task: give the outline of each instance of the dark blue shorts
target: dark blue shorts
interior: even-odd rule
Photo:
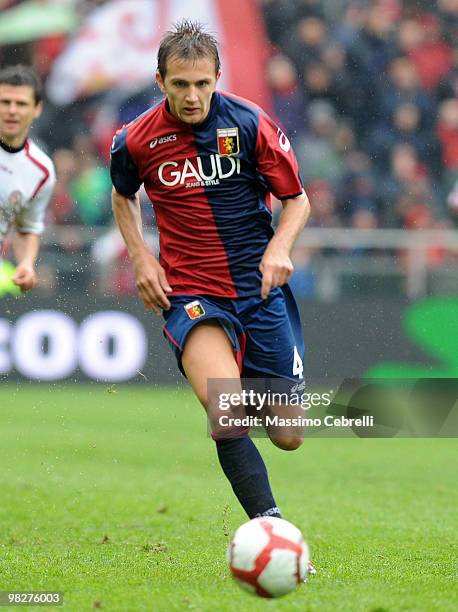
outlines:
[[[163,312],[166,322],[163,328],[165,336],[169,341],[177,359],[180,370],[184,374],[181,362],[181,357],[187,336],[193,327],[205,321],[217,320],[225,330],[233,346],[241,376],[249,378],[259,376],[284,378],[296,381],[303,378],[304,345],[299,314],[296,303],[289,287],[285,286],[271,290],[268,298],[264,301],[260,295],[241,298],[220,298],[202,295],[190,296],[171,296],[171,310]]]

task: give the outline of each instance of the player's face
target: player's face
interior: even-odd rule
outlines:
[[[212,95],[215,90],[220,73],[215,74],[215,63],[213,59],[204,57],[194,61],[182,60],[172,57],[168,60],[166,74],[164,80],[158,72],[156,76],[160,89],[167,95],[171,113],[180,120],[189,124],[198,124],[204,121],[210,109]]]
[[[0,84],[0,140],[7,145],[13,147],[20,147],[25,140],[33,120],[41,114],[41,104],[36,104],[32,87],[28,86],[14,86],[6,84]]]

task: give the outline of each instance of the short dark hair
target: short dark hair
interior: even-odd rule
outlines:
[[[220,69],[220,60],[218,50],[218,43],[215,37],[206,31],[201,23],[184,19],[174,24],[171,30],[166,32],[161,41],[157,57],[157,68],[162,78],[165,78],[167,66],[167,61],[170,56],[175,56],[181,59],[188,60],[195,60],[204,57],[209,57],[214,59],[215,63],[215,73],[218,73]]]
[[[42,84],[41,80],[35,71],[31,67],[23,65],[7,66],[0,70],[0,84],[7,84],[13,86],[28,86],[32,88],[36,105],[42,100]]]

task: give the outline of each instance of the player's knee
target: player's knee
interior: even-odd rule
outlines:
[[[297,449],[303,444],[304,438],[300,436],[284,435],[279,435],[277,436],[271,436],[271,440],[275,446],[283,450],[292,451]]]

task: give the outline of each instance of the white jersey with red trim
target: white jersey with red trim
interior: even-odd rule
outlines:
[[[52,160],[35,144],[28,139],[20,149],[13,149],[0,142],[0,243],[5,237],[10,228],[14,226],[16,230],[21,232],[39,234],[43,231],[45,210],[49,202],[55,182],[55,172]]]

